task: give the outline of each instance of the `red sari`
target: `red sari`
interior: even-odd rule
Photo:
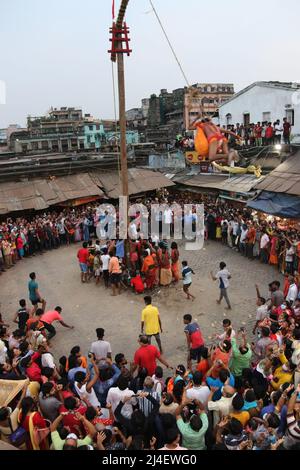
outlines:
[[[39,429],[44,429],[47,427],[47,423],[44,418],[43,418],[39,412],[34,412],[33,417],[33,426]],[[29,429],[29,420],[30,414],[27,414],[26,417],[22,423],[22,427],[26,430],[28,434],[28,439],[27,437],[26,444],[27,450],[33,450],[33,445],[31,441]],[[46,450],[48,446],[47,445],[46,441],[42,441],[39,446],[41,451],[42,450]]]

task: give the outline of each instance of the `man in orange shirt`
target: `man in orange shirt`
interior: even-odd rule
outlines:
[[[45,329],[49,332],[48,339],[49,340],[55,336],[56,334],[56,330],[53,325],[54,320],[55,321],[59,321],[59,323],[63,326],[67,328],[73,329],[75,327],[67,325],[64,321],[62,315],[61,317],[62,308],[58,306],[52,311],[48,311],[44,313],[43,314],[40,319],[41,321],[44,325]]]
[[[115,248],[110,252],[110,256],[109,269],[110,279],[112,286],[113,293],[112,294],[113,296],[117,295],[117,290],[119,295],[120,294],[121,294],[120,286],[121,276],[122,273],[120,265],[119,260],[115,255],[116,251]]]
[[[256,239],[256,230],[253,224],[254,223],[250,223],[247,234],[246,239],[246,254],[249,259],[254,259],[253,254],[253,250]]]

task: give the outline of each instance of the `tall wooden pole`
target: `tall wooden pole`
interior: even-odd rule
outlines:
[[[128,210],[129,197],[128,182],[127,147],[126,140],[126,115],[125,92],[125,83],[124,60],[123,52],[118,52],[116,55],[112,54],[112,59],[114,62],[117,58],[118,80],[119,113],[120,141],[121,171],[122,192],[122,196],[126,198],[126,213]],[[127,6],[128,6],[129,0],[122,0],[116,24],[117,30],[121,30],[123,26],[123,23]],[[126,263],[128,268],[130,265],[129,244],[128,239],[124,239],[124,247]],[[117,49],[122,50],[123,46],[122,41],[118,41],[117,45]]]
[[[129,194],[128,189],[128,177],[127,156],[126,133],[126,116],[125,93],[125,85],[124,62],[124,58],[122,53],[118,53],[117,56],[118,78],[118,84],[119,106],[119,115],[120,137],[121,170],[122,194],[128,198]]]
[[[125,84],[124,61],[123,52],[117,54],[118,80],[119,109],[120,142],[121,166],[122,195],[128,197],[128,176],[127,157],[126,134],[126,116],[125,93]],[[117,29],[121,29],[123,24],[124,19],[129,0],[122,0],[116,23]],[[122,44],[121,41],[118,45],[118,48],[122,49]]]

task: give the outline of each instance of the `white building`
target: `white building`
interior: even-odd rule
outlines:
[[[247,125],[251,123],[263,122],[264,121],[273,122],[279,119],[282,125],[285,116],[292,125],[292,135],[294,141],[300,141],[300,83],[271,82],[256,82],[237,93],[231,98],[219,106],[219,121],[222,126],[237,123]]]

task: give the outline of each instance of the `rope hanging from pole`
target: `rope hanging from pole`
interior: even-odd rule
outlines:
[[[172,52],[175,59],[180,69],[186,83],[189,88],[190,88],[190,85],[186,75],[180,62],[172,45],[166,32],[158,14],[152,1],[153,0],[149,0],[150,4],[157,19],[160,25],[164,35]]]
[[[198,90],[190,85],[189,81],[186,75],[175,51],[164,27],[152,0],[149,0],[150,4],[159,24],[166,39],[174,57],[179,67],[185,81],[189,90],[189,94],[188,101],[189,99],[188,110],[190,114],[191,108],[192,110],[193,104],[192,106],[193,99],[197,98],[200,94]],[[203,117],[203,111],[202,104],[199,104],[200,113]]]
[[[122,26],[124,19],[126,11],[129,1],[130,0],[122,0],[119,11],[116,23],[117,28],[120,29]]]

